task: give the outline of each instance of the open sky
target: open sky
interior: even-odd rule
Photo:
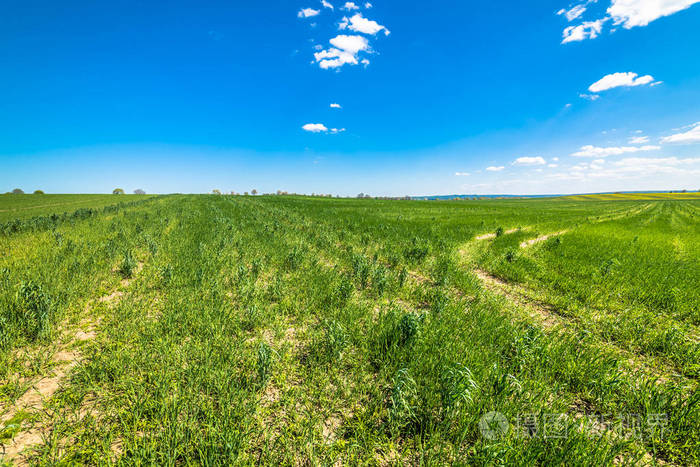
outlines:
[[[0,27],[0,191],[42,189],[48,192],[109,192],[116,187],[150,192],[276,191],[383,195],[481,193],[545,194],[630,190],[700,189],[700,0],[482,1],[411,2],[391,0],[357,2],[294,0],[257,2],[234,0],[121,0],[113,3],[82,0],[5,0]]]

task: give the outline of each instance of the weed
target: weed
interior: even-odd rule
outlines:
[[[460,364],[454,364],[447,368],[443,373],[441,377],[441,396],[443,408],[448,411],[472,403],[474,395],[479,388],[470,369]]]
[[[419,263],[423,261],[430,251],[430,246],[428,242],[423,239],[419,239],[418,237],[414,237],[411,241],[410,245],[404,249],[404,256],[409,262]]]
[[[272,350],[268,344],[263,342],[258,346],[257,355],[257,367],[258,383],[260,387],[264,387],[267,383],[271,375],[272,361]]]
[[[123,259],[119,267],[119,273],[125,278],[132,278],[138,264],[130,251],[126,251],[124,255]]]
[[[385,268],[379,264],[374,270],[372,277],[372,285],[376,295],[381,297],[383,295],[387,285],[387,277]]]
[[[400,431],[403,427],[415,420],[415,406],[417,394],[416,382],[410,375],[407,368],[401,368],[393,378],[390,396],[390,401],[389,418],[393,431]]]
[[[41,286],[31,281],[27,281],[20,284],[17,296],[17,300],[21,310],[21,315],[20,320],[27,336],[32,340],[37,338],[50,332],[51,315],[53,314],[53,310],[51,297],[47,294]]]

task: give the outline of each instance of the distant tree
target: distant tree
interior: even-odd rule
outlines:
[[[135,191],[134,189],[134,194],[140,195],[144,195],[147,193],[142,189],[136,189]]]
[[[36,190],[32,193],[36,195],[41,195],[45,194],[44,191],[40,190]]]
[[[17,188],[13,189],[11,193],[14,194],[24,194],[23,190],[20,189],[20,188]]]
[[[358,196],[356,197],[361,199],[365,197],[365,194],[364,193],[360,193],[357,195]]]
[[[251,192],[254,196],[258,194],[258,193],[257,189],[253,189]]]
[[[121,195],[125,194],[125,191],[121,188],[116,188],[113,190],[113,194],[116,195]]]
[[[212,190],[212,193],[216,195],[220,195],[222,194],[220,190],[219,189],[216,189]]]
[[[244,192],[245,197],[246,196],[249,196],[249,192],[245,191],[247,192]]]

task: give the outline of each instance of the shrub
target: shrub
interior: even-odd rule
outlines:
[[[40,190],[36,190],[32,193],[36,195],[41,195],[45,194],[44,191]]]
[[[502,237],[505,232],[503,227],[500,226],[496,229],[495,233],[496,237]]]

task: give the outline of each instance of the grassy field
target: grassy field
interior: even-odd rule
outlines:
[[[436,463],[520,465],[696,464],[700,463],[700,328],[700,200],[660,199],[634,200],[560,199],[451,202],[362,200],[292,197],[167,196],[82,218],[0,235],[0,444],[0,462],[87,464],[405,464]]]
[[[678,192],[672,193],[621,193],[601,194],[579,195],[566,197],[566,199],[573,200],[606,200],[610,201],[629,200],[638,200],[636,201],[646,200],[700,200],[700,192],[686,192],[684,193]]]
[[[100,208],[124,202],[139,201],[153,196],[151,195],[76,195],[62,194],[26,195],[5,194],[0,196],[0,223],[18,219],[24,219],[39,216],[75,211],[81,208]]]

